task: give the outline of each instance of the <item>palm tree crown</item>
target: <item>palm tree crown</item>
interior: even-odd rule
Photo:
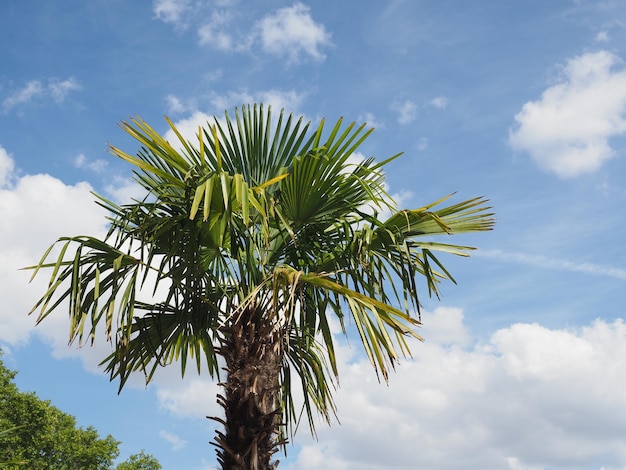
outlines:
[[[101,323],[115,350],[103,363],[112,378],[120,378],[120,390],[132,371],[144,371],[149,382],[158,366],[179,361],[183,374],[190,358],[214,378],[225,368],[224,394],[217,399],[225,409],[224,432],[217,431],[218,457],[224,468],[270,468],[269,457],[276,449],[283,424],[292,430],[302,411],[293,399],[292,380],[299,381],[303,391],[303,408],[312,428],[316,410],[328,419],[335,412],[331,393],[337,370],[331,324],[335,318],[345,334],[352,323],[377,374],[385,378],[398,359],[409,354],[408,338],[418,338],[419,308],[416,279],[424,277],[429,293],[437,294],[440,280],[454,280],[435,254],[440,251],[464,256],[472,248],[433,241],[433,236],[489,230],[494,222],[483,197],[441,207],[446,198],[415,210],[397,210],[384,185],[383,166],[397,156],[378,163],[371,159],[356,160],[353,155],[372,130],[338,121],[326,134],[323,120],[316,128],[281,113],[274,125],[269,108],[249,105],[198,131],[196,142],[187,141],[168,119],[177,142],[171,144],[138,117],[122,124],[123,129],[142,145],[136,157],[111,146],[111,152],[135,166],[135,181],[146,189],[146,198],[121,206],[97,195],[98,203],[110,212],[110,229],[104,241],[86,235],[59,239],[60,251],[54,262],[47,262],[52,246],[34,269],[33,277],[43,267],[52,269],[49,288],[33,310],[39,309],[39,322],[68,299],[71,340],[93,340]],[[238,443],[235,434],[250,434],[245,444]],[[151,296],[143,292],[149,283],[153,289]]]

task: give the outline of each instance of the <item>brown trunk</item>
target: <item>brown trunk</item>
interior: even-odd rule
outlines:
[[[225,411],[225,419],[215,419],[224,425],[224,432],[217,430],[214,445],[218,447],[217,456],[223,470],[268,470],[277,468],[278,462],[271,463],[272,456],[283,443],[278,441],[281,412],[279,404],[279,375],[281,363],[281,338],[272,322],[260,312],[248,308],[227,330],[219,352],[224,358],[226,363],[227,381],[221,384],[224,389],[224,395],[218,395],[218,401]]]

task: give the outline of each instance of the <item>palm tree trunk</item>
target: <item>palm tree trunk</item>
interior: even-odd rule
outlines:
[[[221,384],[224,389],[224,395],[218,395],[218,401],[225,411],[225,419],[214,418],[223,424],[224,432],[216,431],[215,442],[218,458],[223,470],[268,470],[277,468],[278,462],[271,462],[272,455],[278,451],[280,445],[285,443],[278,440],[281,412],[279,404],[279,377],[281,362],[281,338],[275,327],[263,313],[251,308],[246,310],[226,330],[219,352],[224,358],[226,363],[227,381]]]

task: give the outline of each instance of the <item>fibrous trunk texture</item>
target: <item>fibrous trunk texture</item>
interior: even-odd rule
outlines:
[[[217,455],[223,470],[268,470],[277,468],[278,462],[271,463],[272,456],[283,442],[278,441],[281,412],[279,404],[279,377],[281,362],[281,338],[274,324],[255,309],[246,309],[226,330],[219,352],[225,358],[227,377],[226,382],[221,384],[224,390],[224,395],[218,395],[218,401],[225,411],[225,420],[215,418],[224,425],[224,432],[216,431],[215,444],[218,448]]]

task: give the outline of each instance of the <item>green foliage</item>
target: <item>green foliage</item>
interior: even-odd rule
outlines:
[[[142,450],[140,453],[131,455],[127,460],[117,465],[116,470],[161,470],[162,467],[158,460],[151,455],[146,453]]]
[[[383,166],[397,156],[378,163],[372,158],[354,162],[354,154],[372,131],[353,123],[345,125],[341,119],[328,130],[323,121],[310,132],[311,124],[280,114],[276,123],[268,110],[256,105],[244,107],[199,129],[195,141],[187,141],[168,119],[178,142],[170,143],[139,117],[121,125],[142,147],[135,156],[111,146],[112,153],[135,166],[135,181],[146,190],[146,198],[120,206],[98,195],[98,203],[110,212],[111,229],[104,240],[84,236],[59,238],[56,259],[48,261],[53,245],[33,269],[33,277],[44,267],[51,271],[49,287],[35,307],[40,322],[65,301],[69,304],[70,337],[80,342],[93,339],[100,323],[115,345],[115,352],[103,362],[122,387],[131,373],[142,370],[149,381],[158,367],[179,361],[183,374],[190,359],[212,376],[220,374],[219,356],[229,356],[222,348],[245,312],[254,312],[255,323],[281,337],[275,351],[281,361],[279,411],[286,426],[294,426],[305,413],[312,428],[316,409],[328,420],[334,409],[331,392],[338,374],[331,328],[333,316],[347,335],[346,317],[350,317],[376,373],[385,380],[399,359],[410,354],[408,340],[419,337],[415,330],[420,323],[417,278],[425,278],[428,293],[438,295],[440,281],[455,281],[438,256],[443,253],[466,256],[472,247],[442,243],[432,238],[492,229],[494,221],[484,198],[479,197],[446,206],[447,197],[417,209],[399,210],[385,189]],[[157,280],[154,289],[167,292],[160,298],[138,298],[148,278]],[[301,383],[304,410],[297,410],[293,400],[292,378]]]
[[[23,460],[16,459],[16,460],[0,460],[0,465],[0,469],[4,469],[15,468],[27,464],[27,461]],[[0,431],[0,440],[5,439],[3,438],[9,437],[19,429],[22,427],[20,426],[16,426]],[[0,456],[0,459],[4,457]]]
[[[0,437],[0,453],[3,459],[13,461],[26,461],[26,468],[68,470],[89,468],[96,469],[108,469],[118,454],[118,442],[111,435],[101,439],[94,427],[78,428],[74,418],[51,405],[49,401],[40,400],[34,393],[21,393],[13,382],[15,372],[9,371],[0,361],[0,428],[4,429],[19,426],[14,432]]]
[[[8,370],[0,360],[0,463],[0,468],[14,469],[12,468],[47,470],[106,470],[112,468],[113,462],[119,454],[118,448],[119,442],[109,435],[102,439],[93,427],[81,428],[77,426],[75,418],[53,406],[49,401],[38,398],[36,394],[29,392],[21,392],[13,382],[16,372]],[[161,468],[153,457],[142,453],[131,457],[123,470],[149,470]]]

